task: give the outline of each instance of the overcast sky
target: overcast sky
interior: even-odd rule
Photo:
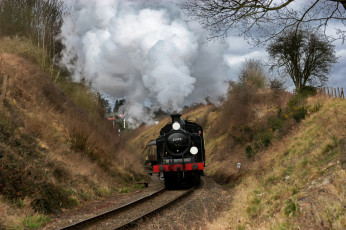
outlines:
[[[230,74],[229,78],[234,80],[238,74],[240,70],[241,63],[250,58],[254,59],[258,59],[264,61],[268,59],[268,55],[264,48],[257,48],[250,45],[241,37],[230,37],[226,40],[230,47],[226,52],[225,59],[227,63],[230,68]],[[343,43],[339,40],[334,43],[336,51],[336,55],[338,58],[338,63],[335,64],[331,71],[329,75],[329,82],[326,84],[331,87],[342,87],[346,88],[346,44],[341,44]],[[300,9],[304,5],[304,1],[299,0],[290,4],[294,9]],[[335,32],[335,28],[341,27],[344,25],[331,25],[327,28],[329,29],[331,34]],[[63,0],[69,4],[75,3],[75,0]],[[287,80],[287,86],[293,87],[293,83]],[[89,0],[80,0],[83,1],[91,1]],[[279,2],[282,0],[274,0]],[[271,74],[275,75],[274,73]]]
[[[225,57],[227,63],[230,68],[230,77],[235,80],[240,70],[241,64],[247,59],[255,59],[263,61],[268,60],[268,55],[264,48],[257,48],[249,45],[243,38],[239,37],[231,37],[227,40],[229,44],[229,49]],[[329,75],[329,81],[326,86],[333,87],[341,87],[346,88],[346,45],[341,43],[341,41],[334,42],[336,53],[337,58],[338,56],[338,63],[335,64],[331,70],[331,72]],[[291,88],[293,87],[293,83],[287,79],[287,87]],[[275,76],[275,73],[271,73],[271,75]]]
[[[244,60],[252,58],[253,59],[258,59],[263,61],[268,60],[268,55],[264,48],[255,47],[251,46],[241,37],[229,37],[227,41],[229,45],[229,49],[225,58],[225,59],[230,67],[230,71],[232,76],[239,74],[241,64]],[[338,58],[337,63],[333,66],[329,75],[329,81],[326,86],[333,87],[341,87],[346,88],[346,44],[342,44],[342,40],[338,40],[332,43],[335,47],[336,55]],[[328,35],[336,37],[336,29],[345,30],[345,26],[341,23],[329,22],[326,32]],[[301,9],[308,1],[299,0],[292,3],[289,6],[297,10]],[[288,78],[287,83],[287,87],[293,89],[294,87],[292,82]],[[281,2],[281,0],[274,0],[278,2]],[[271,74],[275,76],[275,72]]]
[[[152,119],[154,111],[161,110],[169,112],[178,112],[186,105],[211,102],[218,104],[227,94],[228,80],[236,80],[241,68],[242,63],[247,59],[254,59],[264,62],[269,59],[264,47],[253,47],[241,37],[229,37],[222,43],[215,41],[204,44],[208,32],[204,30],[197,22],[186,22],[181,10],[167,1],[153,0],[149,1],[95,0],[80,0],[75,2],[76,6],[74,14],[65,16],[60,36],[65,47],[62,56],[61,63],[69,70],[76,81],[83,79],[89,80],[98,91],[106,93],[113,98],[126,98],[127,104],[123,107],[122,112],[129,115],[135,125],[141,122],[148,122]],[[346,88],[346,46],[339,41],[334,42],[338,62],[332,69],[329,78],[328,86]],[[334,28],[342,28],[336,24],[328,26],[328,34],[334,33]],[[287,79],[286,86],[290,90],[294,89],[291,79]],[[295,7],[301,7],[301,0]],[[147,111],[146,106],[150,106],[151,110]],[[272,77],[281,77],[271,73]]]

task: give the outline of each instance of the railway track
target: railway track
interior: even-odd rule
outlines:
[[[147,196],[139,199],[115,209],[70,225],[59,229],[61,230],[80,229],[125,229],[129,228],[134,225],[140,220],[161,210],[169,206],[175,202],[192,193],[195,188],[192,188],[188,190],[170,190],[162,189]]]

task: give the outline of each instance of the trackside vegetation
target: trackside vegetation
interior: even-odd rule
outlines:
[[[226,223],[230,226],[237,226],[237,229],[306,229],[310,228],[315,229],[323,228],[330,229],[344,229],[346,225],[345,218],[346,213],[343,204],[345,197],[345,168],[342,168],[341,159],[346,153],[341,150],[345,148],[345,112],[346,101],[316,97],[308,99],[308,103],[321,105],[318,111],[306,117],[293,127],[289,133],[279,141],[275,141],[265,150],[261,152],[261,156],[256,158],[256,162],[242,172],[242,179],[238,181],[234,187],[233,200],[228,213],[211,226],[215,226]]]
[[[50,221],[49,215],[80,206],[89,201],[102,198],[111,194],[127,192],[137,189],[136,182],[146,175],[142,162],[138,156],[128,151],[126,144],[126,135],[118,136],[117,129],[105,120],[101,96],[84,85],[72,82],[66,74],[53,66],[44,64],[47,57],[45,50],[38,47],[26,38],[20,37],[2,37],[0,41],[0,83],[1,95],[6,95],[0,103],[0,228],[17,229],[26,229],[37,228]]]
[[[271,84],[260,74],[260,79],[252,80],[253,74],[248,80],[243,78],[239,82],[231,83],[228,97],[220,108],[213,105],[199,105],[186,109],[183,113],[183,117],[196,122],[202,126],[205,134],[206,156],[206,174],[229,189],[231,194],[230,209],[216,221],[208,225],[208,229],[318,229],[324,227],[330,229],[344,229],[346,225],[345,218],[346,213],[343,207],[346,194],[345,171],[340,163],[345,146],[346,120],[346,101],[341,99],[331,99],[318,94],[314,87],[304,87],[294,94],[277,88],[270,88]],[[166,118],[156,126],[150,127],[142,127],[137,130],[137,135],[131,142],[133,151],[142,152],[144,158],[146,154],[145,144],[154,139],[162,126],[170,121]],[[241,168],[236,166],[241,162]]]

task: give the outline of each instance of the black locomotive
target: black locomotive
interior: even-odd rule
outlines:
[[[153,173],[160,173],[161,177],[163,176],[166,188],[184,185],[198,185],[200,182],[200,176],[204,175],[203,171],[205,167],[205,150],[204,145],[203,130],[201,126],[191,121],[181,119],[181,114],[171,114],[172,122],[167,124],[160,130],[160,136],[155,140],[156,150],[156,156],[150,160],[153,166]]]

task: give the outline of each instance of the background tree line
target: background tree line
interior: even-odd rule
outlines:
[[[336,61],[334,47],[316,30],[312,32],[301,29],[302,24],[312,24],[316,27],[327,27],[329,20],[335,20],[345,24],[345,12],[346,0],[313,1],[297,11],[287,7],[295,1],[289,0],[283,0],[279,2],[250,0],[232,1],[206,1],[186,0],[180,5],[187,15],[200,23],[211,32],[211,39],[230,36],[229,30],[242,31],[237,35],[247,35],[255,39],[263,39],[270,43],[267,50],[271,57],[275,62],[271,65],[283,68],[285,73],[292,79],[297,89],[309,84],[317,86],[323,85],[327,80],[327,76],[331,67]],[[62,51],[63,47],[57,38],[60,32],[64,14],[68,12],[67,5],[63,0],[0,0],[0,37],[7,36],[11,37],[18,36],[27,38],[34,44],[46,51],[49,62]],[[340,38],[345,39],[344,31],[339,31]],[[260,38],[261,31],[266,34],[266,38]],[[271,34],[267,31],[266,27],[270,28]],[[319,14],[314,11],[318,10]]]
[[[257,45],[266,46],[270,58],[269,63],[272,68],[277,68],[281,77],[289,77],[293,82],[296,90],[298,91],[305,86],[312,86],[319,87],[324,85],[328,80],[328,75],[332,67],[337,61],[335,54],[335,46],[329,42],[338,39],[346,40],[346,32],[344,25],[346,25],[346,0],[324,0],[304,1],[304,3],[294,5],[298,1],[290,0],[281,0],[277,1],[267,0],[260,1],[256,0],[241,0],[237,1],[229,0],[218,1],[210,0],[203,1],[193,0],[187,0],[178,3],[188,18],[201,24],[209,33],[208,40],[219,39],[223,40],[228,37],[236,35],[248,38]],[[327,28],[331,22],[337,23],[341,26],[336,29],[336,35],[331,36],[326,32]],[[278,81],[273,81],[274,84],[283,85]]]
[[[63,22],[63,16],[66,11],[66,6],[62,0],[0,0],[0,37],[8,36],[12,37],[14,36],[27,37],[32,43],[37,44],[37,46],[46,50],[48,55],[51,59],[62,50],[62,46],[60,42],[56,40],[56,36],[60,33],[60,29]]]
[[[208,40],[219,39],[223,40],[227,37],[234,35],[242,36],[246,38],[250,38],[254,41],[260,43],[267,42],[284,32],[292,30],[292,28],[299,29],[302,27],[311,26],[315,28],[322,28],[325,33],[332,23],[341,23],[341,27],[335,29],[337,34],[329,38],[330,40],[339,39],[346,40],[346,32],[345,28],[346,20],[346,0],[318,0],[306,1],[284,0],[272,1],[274,0],[224,0],[220,1],[216,0],[207,0],[203,1],[197,0],[187,0],[177,3],[183,10],[190,19],[198,22],[206,29],[210,32]]]

